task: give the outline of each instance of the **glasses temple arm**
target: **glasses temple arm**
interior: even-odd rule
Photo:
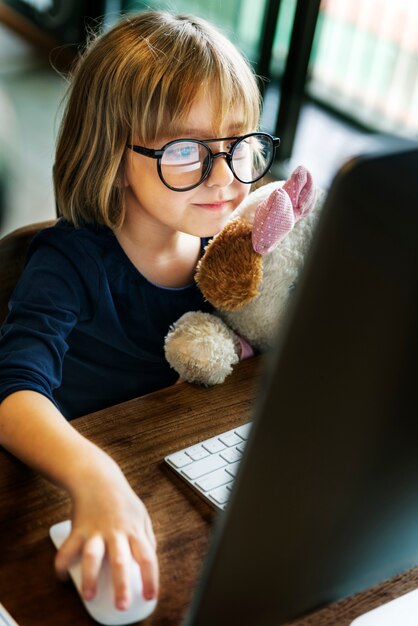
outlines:
[[[160,158],[162,156],[163,152],[162,150],[157,150],[151,149],[136,145],[131,144],[127,144],[126,146],[135,152],[140,154],[151,158],[156,159]]]

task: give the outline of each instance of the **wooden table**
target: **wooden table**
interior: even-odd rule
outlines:
[[[163,390],[75,420],[73,424],[82,433],[104,449],[119,463],[133,487],[145,502],[152,518],[157,538],[161,577],[161,592],[158,607],[152,616],[143,622],[144,626],[174,626],[180,625],[190,599],[206,551],[215,512],[161,461],[166,454],[248,421],[257,391],[257,373],[260,367],[260,357],[241,363],[223,385],[206,389],[182,383]],[[20,463],[5,451],[0,448],[0,601],[21,626],[81,626],[95,624],[84,608],[71,582],[61,583],[56,579],[53,568],[55,551],[48,535],[48,529],[54,523],[70,517],[70,502],[66,495]],[[392,597],[418,586],[418,574],[416,570],[375,589],[328,607],[296,623],[306,626],[348,626],[354,617]]]

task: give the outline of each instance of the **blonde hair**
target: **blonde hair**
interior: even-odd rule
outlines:
[[[174,16],[167,12],[149,11],[124,20],[90,44],[78,63],[74,73],[67,103],[59,133],[54,170],[54,182],[56,201],[60,214],[76,225],[95,222],[116,229],[123,223],[124,215],[123,185],[118,184],[118,177],[123,174],[123,163],[126,144],[139,139],[143,145],[175,131],[175,126],[187,117],[194,101],[204,87],[214,103],[214,124],[217,129],[222,129],[222,120],[231,107],[239,105],[246,130],[256,130],[259,124],[260,108],[260,97],[254,73],[248,63],[229,40],[204,20],[188,16]]]

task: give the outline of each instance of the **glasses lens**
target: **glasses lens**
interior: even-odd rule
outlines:
[[[165,183],[174,189],[183,190],[199,184],[206,174],[210,164],[210,155],[208,150],[204,145],[194,141],[187,140],[173,142],[166,147],[160,160],[160,170]]]
[[[231,164],[235,175],[241,182],[250,183],[254,182],[266,174],[272,162],[274,153],[274,148],[272,140],[268,135],[255,133],[242,139],[235,144],[232,150],[232,160]]]

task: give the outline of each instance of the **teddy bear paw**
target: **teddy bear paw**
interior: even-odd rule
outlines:
[[[190,382],[210,386],[224,382],[225,378],[232,372],[233,365],[238,364],[241,347],[238,339],[233,331],[220,319],[214,315],[198,311],[185,313],[171,328],[165,339],[165,356],[171,367],[175,369],[182,379]]]

